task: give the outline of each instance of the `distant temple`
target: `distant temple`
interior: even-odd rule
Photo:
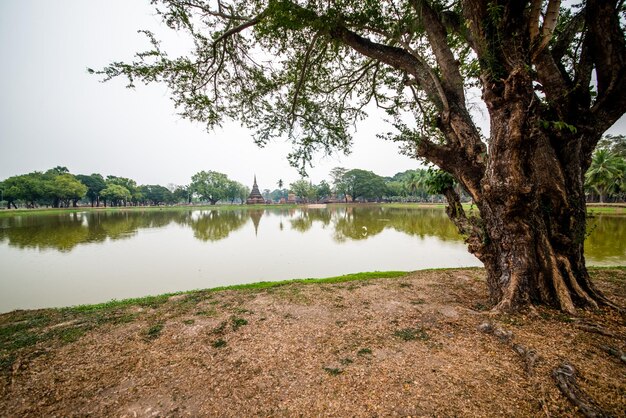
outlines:
[[[254,177],[254,182],[252,190],[249,196],[246,201],[246,204],[262,204],[266,203],[264,198],[261,194],[258,187],[256,179],[256,174]]]

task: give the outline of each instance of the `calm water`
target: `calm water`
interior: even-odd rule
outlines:
[[[376,206],[362,207],[336,207],[328,209],[291,209],[212,211],[208,210],[169,210],[138,212],[91,212],[55,215],[35,215],[0,218],[0,313],[14,309],[73,305],[186,290],[260,281],[312,277],[325,277],[363,271],[386,270],[412,270],[434,267],[479,266],[478,260],[471,256],[442,209],[398,209]],[[591,233],[587,241],[586,253],[589,264],[600,265],[626,264],[626,216],[598,216],[590,221]]]

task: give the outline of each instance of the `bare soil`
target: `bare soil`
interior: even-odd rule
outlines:
[[[180,295],[158,302],[91,311],[59,310],[21,311],[0,315],[0,416],[109,416],[132,417],[171,416],[502,416],[577,416],[577,408],[560,392],[552,372],[566,361],[576,368],[577,393],[606,415],[625,416],[626,407],[626,356],[626,315],[615,310],[581,311],[575,318],[544,307],[513,315],[490,312],[482,269],[418,271],[405,277],[330,284],[289,284],[262,290],[231,290]],[[620,306],[626,306],[626,269],[600,269],[591,271],[596,285]],[[519,347],[536,354],[532,359],[519,353]]]

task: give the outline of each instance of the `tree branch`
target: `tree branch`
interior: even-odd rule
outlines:
[[[246,21],[243,23],[225,32],[219,37],[213,41],[213,46],[214,46],[223,40],[243,31],[244,30],[259,23],[265,15],[267,11],[264,11],[252,19]]]
[[[588,33],[591,58],[595,66],[597,77],[598,98],[591,111],[595,116],[598,130],[603,132],[622,116],[626,110],[626,46],[623,33],[620,26],[618,14],[615,10],[616,2],[603,0],[588,0],[586,11],[586,23],[588,27]]]
[[[310,56],[313,50],[319,36],[319,33],[316,33],[307,48],[305,54],[304,59],[300,73],[300,76],[296,85],[292,102],[291,111],[291,121],[292,127],[295,119],[294,117],[297,104],[298,96],[303,86],[305,80],[309,62]]]
[[[540,30],[539,29],[539,20],[541,13],[542,0],[532,0],[530,13],[529,16],[529,27],[530,41],[532,45],[536,40],[539,35]]]
[[[368,39],[361,36],[341,25],[339,25],[329,31],[330,36],[335,39],[340,40],[361,54],[382,62],[392,67],[406,72],[414,77],[438,109],[442,110],[444,106],[435,82],[433,80],[430,75],[429,67],[408,52],[400,48],[395,47],[373,42]]]
[[[541,33],[542,38],[540,43],[535,51],[535,54],[540,53],[550,42],[552,38],[553,33],[556,26],[559,14],[560,4],[560,0],[550,0],[544,18]]]
[[[459,63],[455,58],[448,44],[446,30],[439,17],[426,0],[412,0],[411,3],[414,9],[421,15],[427,35],[443,76],[441,81],[447,93],[452,94],[457,101],[464,103],[465,101],[463,86],[463,81],[459,69]]]

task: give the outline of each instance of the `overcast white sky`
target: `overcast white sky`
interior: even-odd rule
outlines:
[[[102,173],[134,178],[139,184],[188,184],[193,174],[201,170],[216,170],[249,186],[255,173],[261,188],[274,189],[279,178],[288,184],[299,178],[297,171],[285,161],[291,145],[287,142],[278,142],[261,149],[253,143],[250,133],[235,123],[213,133],[207,133],[204,126],[181,119],[176,114],[165,87],[160,85],[139,86],[134,90],[126,89],[122,79],[104,84],[98,82],[98,77],[87,74],[86,67],[100,68],[114,60],[130,60],[135,52],[147,49],[147,40],[136,30],[149,29],[165,40],[164,47],[185,45],[185,37],[165,28],[154,14],[148,0],[0,0],[0,179],[37,170],[43,171],[56,165],[67,166],[73,174]],[[377,139],[375,135],[388,129],[382,118],[371,117],[357,130],[352,154],[348,157],[341,155],[316,159],[309,173],[313,183],[327,178],[329,170],[337,166],[368,169],[385,176],[418,167],[417,161],[398,154],[397,144]],[[625,133],[626,129],[615,127],[610,132]]]

